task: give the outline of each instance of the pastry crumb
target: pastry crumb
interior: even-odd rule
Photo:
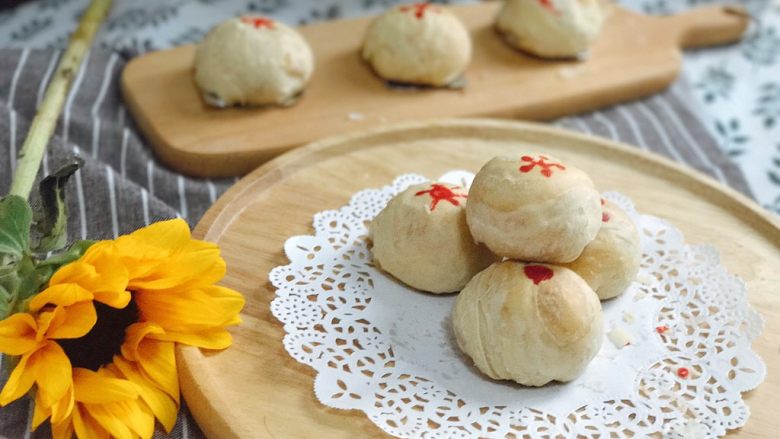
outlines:
[[[649,275],[644,273],[640,273],[637,277],[637,280],[644,285],[649,286],[653,286],[656,282],[655,278]]]
[[[620,349],[633,343],[634,339],[632,335],[620,327],[616,327],[611,330],[607,335],[611,342],[614,344],[616,348]]]
[[[630,324],[634,323],[636,319],[634,315],[631,313],[627,311],[623,311],[623,313],[622,320],[626,323]]]

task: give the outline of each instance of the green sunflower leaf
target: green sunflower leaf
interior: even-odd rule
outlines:
[[[40,209],[36,210],[34,216],[35,220],[32,237],[32,248],[37,254],[63,248],[67,241],[67,207],[65,199],[65,186],[70,177],[83,165],[83,160],[75,156],[71,161],[53,173],[44,178],[39,185],[41,200]]]
[[[0,319],[6,318],[10,313],[16,301],[16,292],[20,283],[20,279],[17,270],[17,264],[0,267]]]
[[[93,245],[96,241],[84,240],[76,241],[72,244],[64,251],[54,255],[47,259],[43,260],[39,263],[39,267],[48,267],[54,271],[55,271],[60,267],[78,259],[84,254],[89,247]]]
[[[30,240],[30,228],[32,221],[32,212],[30,206],[24,198],[14,195],[10,195],[0,199],[0,267],[12,264],[19,260],[28,249]]]

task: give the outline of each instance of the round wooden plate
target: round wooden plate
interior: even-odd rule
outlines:
[[[196,229],[196,236],[220,244],[229,270],[223,283],[244,293],[247,300],[242,325],[234,330],[234,346],[218,354],[185,347],[178,352],[182,392],[198,423],[210,438],[303,437],[332,438],[386,436],[360,412],[331,409],[317,402],[312,390],[314,371],[289,357],[282,346],[283,328],[268,310],[275,293],[266,276],[273,267],[288,263],[281,249],[289,236],[312,233],[311,220],[314,213],[343,206],[359,190],[387,185],[399,174],[413,172],[434,178],[453,168],[475,171],[493,156],[531,150],[551,154],[588,172],[601,190],[617,190],[633,198],[639,211],[668,219],[685,233],[687,243],[713,243],[720,251],[724,265],[747,282],[751,302],[766,317],[766,327],[753,346],[768,364],[767,382],[745,396],[753,413],[746,427],[738,433],[747,437],[772,437],[780,428],[780,391],[780,359],[778,353],[780,331],[780,228],[776,220],[747,198],[711,180],[667,160],[613,142],[537,124],[486,120],[455,120],[403,125],[320,141],[278,157],[245,177],[209,210]]]

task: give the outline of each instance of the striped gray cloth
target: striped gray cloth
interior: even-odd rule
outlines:
[[[76,78],[43,165],[43,175],[54,169],[76,153],[85,159],[85,165],[69,183],[67,196],[70,213],[69,233],[72,238],[111,238],[131,231],[156,220],[180,215],[194,225],[219,195],[238,179],[209,180],[192,179],[173,172],[158,162],[128,115],[119,92],[119,77],[126,60],[116,53],[96,49],[91,51]],[[751,195],[744,177],[718,148],[714,140],[686,103],[690,101],[685,84],[678,83],[668,91],[648,99],[554,122],[560,126],[613,139],[657,153],[694,168],[743,193]],[[43,50],[0,50],[0,193],[7,193],[15,166],[15,158],[58,60],[59,52]],[[29,400],[21,400],[0,410],[0,437],[16,438],[27,437],[32,405]],[[174,430],[169,436],[159,431],[157,437],[190,438],[204,436],[184,408]],[[50,437],[49,428],[45,424],[29,437]]]

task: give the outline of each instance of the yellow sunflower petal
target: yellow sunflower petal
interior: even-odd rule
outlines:
[[[162,261],[153,271],[142,278],[131,278],[129,289],[140,290],[149,290],[186,289],[213,284],[224,277],[226,270],[225,262],[220,256],[219,248],[214,244],[202,242],[198,242]]]
[[[72,439],[74,432],[72,420],[71,418],[69,418],[57,423],[52,423],[52,439]]]
[[[109,439],[110,437],[109,433],[97,422],[92,418],[84,407],[80,405],[77,405],[73,412],[72,424],[76,434],[79,439]]]
[[[97,321],[97,314],[92,301],[77,303],[67,307],[57,307],[53,312],[58,318],[52,320],[46,333],[46,338],[53,339],[69,339],[82,337],[88,333],[94,326]]]
[[[53,285],[47,288],[33,297],[29,304],[29,311],[36,312],[48,304],[63,306],[68,306],[78,302],[89,301],[94,298],[93,294],[76,283],[63,283],[61,284]]]
[[[63,397],[51,407],[51,421],[53,424],[62,422],[71,417],[75,403],[73,388],[72,385]]]
[[[52,277],[49,284],[53,286],[64,284],[75,284],[93,293],[96,300],[116,308],[124,308],[130,300],[130,293],[126,291],[128,282],[128,271],[111,241],[102,241],[92,245],[79,260],[61,267]]]
[[[138,363],[146,375],[160,388],[164,391],[178,403],[180,394],[177,369],[175,356],[174,343],[165,341],[152,340],[147,338],[142,341],[138,346],[137,350],[138,356]]]
[[[138,292],[135,296],[135,300],[144,319],[156,323],[166,330],[181,331],[199,331],[224,326],[233,321],[244,305],[244,299],[242,295],[228,288],[217,286],[211,286],[198,290],[191,290],[175,293]]]
[[[160,248],[169,251],[174,251],[186,246],[191,239],[190,229],[187,223],[182,219],[178,218],[165,221],[156,222],[146,227],[139,229],[132,233],[118,238],[115,242],[118,249],[121,255],[139,258],[158,257]]]
[[[90,417],[105,430],[107,431],[112,438],[121,439],[133,439],[133,434],[128,424],[118,417],[115,412],[120,403],[113,403],[109,404],[87,404],[83,405],[84,411],[88,412]]]
[[[52,324],[56,325],[60,322],[64,320],[64,315],[55,313],[54,308],[49,310],[40,312],[37,317],[37,325],[38,325],[36,337],[36,341],[43,343],[46,338],[46,333],[52,325]]]
[[[75,400],[81,403],[100,404],[126,400],[132,400],[138,398],[138,393],[135,387],[130,381],[118,378],[114,378],[102,376],[96,372],[82,368],[75,368],[73,371],[74,395]]]
[[[36,339],[37,325],[33,316],[27,313],[16,313],[1,321],[0,322],[0,352],[10,355],[21,355],[30,352],[41,345]]]
[[[105,429],[114,437],[121,439],[133,439],[136,435],[145,438],[151,438],[154,432],[154,416],[149,412],[144,411],[136,401],[124,401],[108,404],[87,404],[86,408],[91,416]]]
[[[219,248],[211,243],[191,239],[189,228],[185,221],[178,219],[159,222],[116,240],[115,245],[129,269],[131,279],[130,290],[151,289],[155,290],[211,284],[222,278],[225,271],[224,262],[219,255]]]
[[[194,346],[206,349],[220,350],[229,347],[232,343],[232,337],[230,333],[222,328],[196,332],[185,332],[167,331],[162,334],[153,334],[148,337],[157,340],[163,340],[176,342],[187,345]]]
[[[80,257],[80,259],[64,265],[59,268],[50,278],[49,285],[53,286],[73,283],[79,285],[85,283],[89,285],[95,281],[91,280],[98,276],[96,268],[91,264],[85,262]]]
[[[27,393],[32,386],[35,380],[34,371],[27,367],[31,356],[37,351],[32,353],[22,356],[19,362],[11,373],[5,385],[0,393],[0,406],[4,406],[18,399]]]
[[[37,383],[37,391],[46,406],[52,406],[65,396],[66,393],[72,385],[72,369],[70,361],[61,347],[56,342],[48,342],[44,347],[35,352],[29,360],[28,367],[34,375]]]
[[[100,275],[99,283],[94,284],[90,289],[94,294],[96,300],[109,306],[120,309],[125,308],[131,299],[131,295],[127,288],[129,280],[129,272],[114,245],[110,243],[99,247],[93,252],[88,252],[85,256],[85,260],[93,264]]]
[[[115,246],[122,258],[126,260],[131,279],[139,279],[147,276],[158,268],[161,261],[165,261],[173,254],[177,252],[190,241],[190,233],[188,225],[181,219],[158,222],[144,228],[140,229],[129,235],[123,236],[114,241]]]
[[[150,322],[141,322],[132,324],[125,330],[125,340],[121,347],[121,353],[124,358],[133,361],[138,361],[138,346],[143,339],[153,334],[161,334],[165,332],[160,326]]]
[[[126,307],[130,301],[132,297],[130,292],[125,290],[119,291],[96,291],[94,294],[95,300],[111,307],[118,309],[122,309]]]
[[[164,392],[158,388],[139,370],[137,365],[126,360],[118,356],[115,356],[112,366],[116,367],[125,378],[136,384],[140,395],[142,399],[147,405],[156,418],[160,421],[166,432],[170,433],[175,425],[179,408],[177,403]]]
[[[40,397],[40,395],[36,393],[35,397],[35,401],[33,415],[30,428],[32,431],[36,430],[38,426],[51,416],[52,410],[44,404]]]

